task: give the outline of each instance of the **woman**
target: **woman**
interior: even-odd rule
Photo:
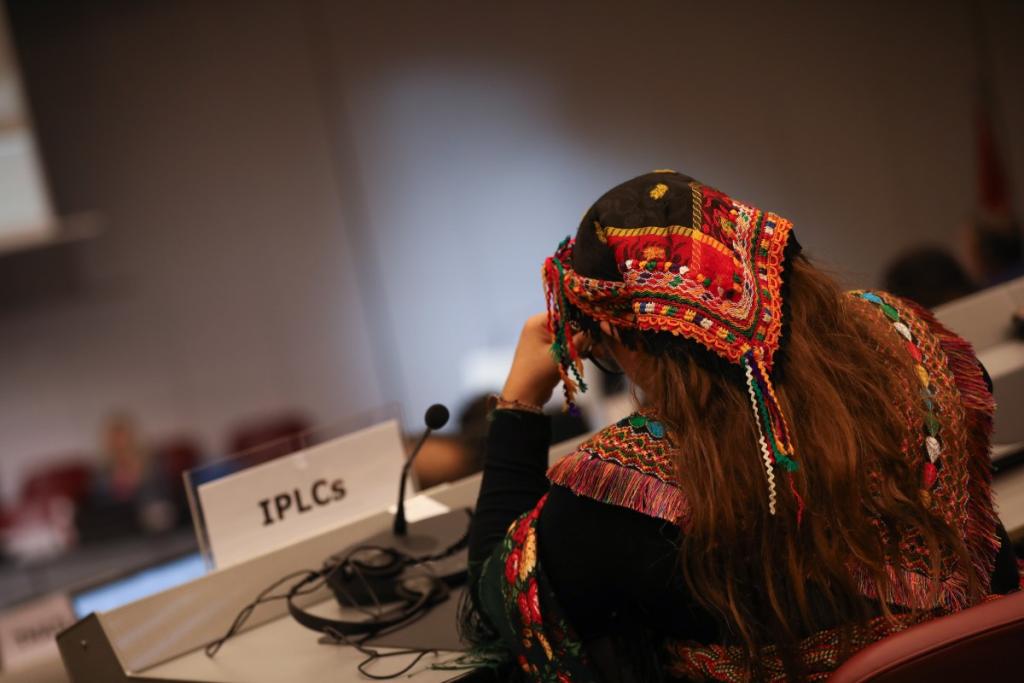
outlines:
[[[834,282],[804,259],[787,219],[741,203],[683,175],[668,171],[642,175],[607,192],[584,217],[574,241],[565,241],[543,267],[550,310],[526,322],[506,385],[494,410],[481,491],[469,542],[476,639],[525,680],[823,680],[852,652],[888,634],[1017,588],[1014,555],[991,504],[988,452],[993,404],[986,376],[968,346],[915,305],[878,292],[841,293]],[[619,365],[643,395],[641,411],[589,438],[577,451],[547,470],[547,424],[540,410],[561,378],[571,410],[576,389],[583,389],[581,357]]]

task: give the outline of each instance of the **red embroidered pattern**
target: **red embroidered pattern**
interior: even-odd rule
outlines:
[[[751,348],[760,351],[769,372],[781,336],[783,256],[792,224],[785,218],[733,200],[722,193],[694,181],[690,183],[701,224],[692,226],[656,226],[633,228],[602,227],[603,234],[623,268],[623,283],[584,278],[567,268],[562,285],[570,302],[596,319],[645,330],[669,332],[697,341],[727,360],[738,364]]]
[[[579,276],[572,267],[573,240],[566,239],[542,269],[548,306],[548,323],[553,337],[552,350],[559,366],[568,409],[574,412],[576,390],[586,391],[579,354],[573,345],[573,330],[565,309],[572,306],[593,319],[644,332],[666,332],[699,343],[725,360],[742,366],[758,431],[758,444],[765,471],[770,515],[777,513],[776,466],[791,474],[798,469],[788,427],[772,385],[771,374],[782,331],[783,262],[793,226],[785,218],[739,202],[716,190],[691,180],[676,187],[675,194],[685,193],[692,210],[692,225],[621,227],[595,225],[596,236],[612,250],[622,281],[609,281]],[[658,201],[676,200],[663,182],[649,189],[649,196]],[[802,516],[803,504],[793,486],[797,520]]]

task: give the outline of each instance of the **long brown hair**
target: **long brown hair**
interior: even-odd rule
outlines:
[[[963,539],[929,509],[920,496],[920,472],[904,455],[904,444],[918,415],[912,395],[915,380],[911,361],[882,321],[867,315],[829,277],[800,256],[788,264],[788,321],[784,349],[774,382],[790,426],[800,467],[791,480],[806,509],[798,526],[795,499],[784,476],[780,479],[778,515],[769,516],[764,471],[756,450],[756,428],[744,386],[688,353],[652,352],[641,334],[635,337],[641,353],[637,382],[644,387],[644,402],[660,416],[677,448],[679,478],[690,508],[680,551],[681,574],[695,598],[719,619],[726,640],[745,648],[755,678],[762,647],[774,645],[791,676],[800,679],[797,647],[800,639],[822,628],[863,623],[876,614],[889,614],[887,604],[869,601],[857,587],[869,580],[878,595],[892,594],[897,577],[886,568],[902,529],[917,528],[928,547],[932,578],[938,586],[941,557],[952,557],[969,572],[971,601],[979,599],[981,583],[972,568]],[[850,569],[855,563],[861,569],[856,578]]]

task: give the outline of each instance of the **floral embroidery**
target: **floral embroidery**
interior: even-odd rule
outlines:
[[[497,559],[504,564],[504,583],[502,593],[506,614],[513,631],[521,635],[516,660],[519,666],[533,680],[546,683],[566,683],[590,680],[587,660],[582,643],[562,614],[537,560],[536,541],[536,523],[547,499],[545,495],[535,507],[515,520],[510,527],[503,541]]]

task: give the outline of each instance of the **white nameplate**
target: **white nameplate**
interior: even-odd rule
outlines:
[[[54,594],[27,603],[0,614],[0,653],[2,661],[2,671],[9,672],[24,668],[44,659],[58,659],[59,655],[55,638],[58,632],[75,623],[70,603],[64,594]]]
[[[397,498],[400,473],[406,457],[397,420],[391,420],[199,486],[198,493],[205,521],[210,551],[216,568],[227,567],[322,532],[361,515],[383,510]]]

